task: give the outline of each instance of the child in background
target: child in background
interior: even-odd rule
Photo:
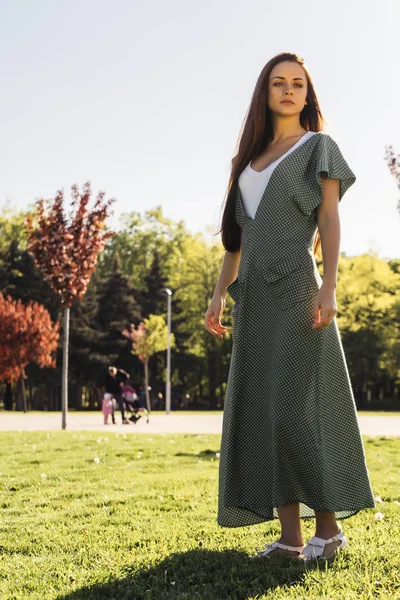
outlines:
[[[135,424],[142,417],[138,413],[140,408],[140,404],[136,392],[133,387],[126,383],[122,388],[122,395],[125,401],[131,410],[134,414],[128,419]]]
[[[108,419],[109,415],[113,415],[114,411],[114,404],[113,400],[114,400],[111,394],[106,392],[104,395],[102,402],[102,410],[104,417],[104,425],[108,424]]]

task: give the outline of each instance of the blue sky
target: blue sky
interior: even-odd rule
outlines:
[[[397,54],[400,2],[381,0],[378,7],[371,1],[302,2],[222,1],[191,2],[180,0],[139,2],[124,0],[0,0],[0,47],[2,82],[0,105],[0,204],[23,208],[38,197],[52,197],[61,186],[69,199],[70,185],[90,180],[95,193],[100,189],[117,198],[112,223],[115,227],[122,212],[147,210],[161,203],[165,215],[174,220],[183,220],[192,232],[202,231],[209,235],[217,230],[238,135],[260,70],[273,55],[286,50],[303,55],[312,74],[324,115],[329,124],[328,132],[337,142],[358,180],[344,197],[340,209],[342,227],[341,250],[352,255],[374,250],[382,257],[400,257],[400,217],[395,208],[400,192],[384,160],[385,144],[391,144],[400,155],[400,80]]]

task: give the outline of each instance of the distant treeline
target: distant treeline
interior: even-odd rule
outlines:
[[[136,387],[143,383],[143,365],[131,352],[131,344],[121,333],[132,323],[136,325],[151,314],[167,316],[167,298],[160,290],[168,286],[172,291],[172,330],[176,339],[171,361],[173,407],[208,407],[212,409],[223,406],[232,342],[228,333],[223,340],[213,337],[203,328],[203,316],[210,300],[221,269],[224,251],[218,235],[212,245],[200,234],[192,235],[182,222],[173,222],[163,216],[161,206],[144,213],[133,212],[122,216],[120,228],[102,253],[83,300],[74,304],[71,310],[70,343],[69,404],[71,408],[98,408],[107,366],[113,364],[128,371]],[[400,408],[400,259],[385,262],[372,254],[350,257],[341,254],[336,295],[338,306],[337,319],[358,408]],[[0,215],[0,293],[25,302],[35,300],[47,308],[53,321],[62,319],[59,299],[43,280],[26,248],[25,214],[4,209]],[[60,391],[62,355],[61,338],[57,354],[57,367],[40,369],[30,364],[26,370],[28,378],[25,384],[30,409],[61,409]],[[166,352],[153,355],[149,367],[153,399],[165,391]],[[6,408],[10,408],[12,399],[20,407],[18,384],[12,386],[4,382],[0,386]],[[223,321],[230,331],[232,302],[228,295]],[[246,397],[242,407],[246,410]],[[324,269],[319,265],[321,276]]]

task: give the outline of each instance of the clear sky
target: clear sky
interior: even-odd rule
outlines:
[[[143,211],[161,204],[165,215],[174,220],[183,219],[190,231],[216,232],[238,135],[260,70],[277,52],[290,51],[302,55],[311,71],[324,115],[329,124],[327,131],[337,142],[358,180],[345,195],[340,207],[342,227],[341,250],[352,256],[373,249],[382,257],[400,257],[400,219],[396,206],[400,191],[384,160],[385,145],[391,144],[400,155],[400,90],[398,30],[400,7],[398,0],[326,2],[319,0],[277,2],[221,0],[194,2],[179,0],[139,2],[135,0],[0,0],[0,46],[2,85],[0,100],[0,206],[9,203],[22,209],[38,197],[51,197],[62,186],[70,199],[70,185],[90,180],[94,191],[105,190],[107,196],[116,196],[114,227],[120,214],[131,210]]]

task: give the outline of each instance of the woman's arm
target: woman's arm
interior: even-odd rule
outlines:
[[[217,337],[222,338],[227,328],[221,324],[221,317],[226,304],[227,286],[236,279],[238,272],[241,254],[241,249],[237,252],[232,253],[226,250],[224,257],[220,275],[215,287],[212,299],[208,308],[204,316],[204,326],[210,333]]]
[[[323,283],[320,289],[314,308],[314,328],[321,328],[329,325],[337,312],[335,294],[335,290],[337,283],[337,270],[339,257],[340,239],[339,194],[339,187],[340,183],[338,179],[331,179],[321,178],[322,186],[323,199],[317,210],[318,227],[321,238],[321,242],[323,261]],[[319,316],[319,310],[321,310],[321,319]]]
[[[214,290],[213,297],[221,297],[225,298],[227,294],[226,287],[231,283],[237,278],[238,271],[241,255],[241,249],[237,252],[233,252],[225,251],[223,262],[220,275]]]

